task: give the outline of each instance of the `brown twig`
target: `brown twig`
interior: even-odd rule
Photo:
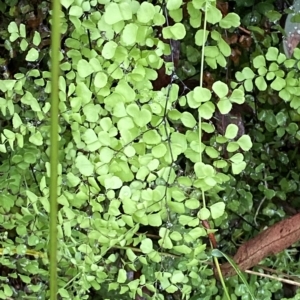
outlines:
[[[251,32],[244,28],[240,26],[238,28],[245,33],[249,35],[251,34]]]
[[[286,283],[291,285],[298,286],[300,287],[300,282],[294,281],[288,279],[277,277],[271,275],[258,272],[257,272],[250,270],[245,270],[246,273],[253,275],[255,275],[263,277],[268,278],[282,282]]]
[[[259,263],[263,259],[268,256],[273,255],[280,252],[289,247],[294,243],[300,240],[300,213],[292,217],[281,221],[275,224],[259,234],[255,237],[240,246],[237,252],[234,257],[234,260],[240,269],[244,271],[251,268]],[[223,275],[227,277],[233,276],[236,272],[230,263],[225,263],[221,267]]]
[[[210,232],[207,233],[213,249],[216,249],[217,248],[217,244],[214,234]],[[208,230],[208,231],[211,230],[210,226],[207,220],[202,220],[202,224],[204,228]]]

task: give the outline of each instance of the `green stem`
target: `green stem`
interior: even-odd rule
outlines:
[[[223,288],[227,299],[230,300],[231,300],[231,299],[229,294],[225,283],[224,280],[217,257],[214,257],[214,261],[219,277]]]
[[[59,65],[60,43],[60,17],[61,7],[60,0],[52,0],[52,17],[51,40],[51,121],[50,144],[50,245],[49,249],[50,267],[50,300],[57,300],[57,193],[58,185],[57,181],[58,175],[58,118],[59,108],[58,110],[59,96],[58,94],[59,90],[58,84],[59,76]]]
[[[202,45],[201,59],[200,72],[200,87],[203,87],[203,81],[204,63],[205,43],[205,37],[207,22],[206,12],[207,10],[207,1],[205,5],[204,22],[204,26],[203,30],[204,30]],[[201,164],[202,160],[202,150],[201,146],[202,142],[202,121],[200,113],[198,113],[199,125],[198,123],[199,131],[199,153],[200,157],[199,161]],[[206,207],[205,194],[202,190],[202,197],[203,205],[204,209]]]
[[[200,87],[203,87],[203,78],[204,66],[204,62],[205,44],[206,30],[207,22],[207,18],[206,14],[207,8],[207,0],[205,5],[204,22],[203,29],[204,31],[202,45],[201,59],[200,72]]]

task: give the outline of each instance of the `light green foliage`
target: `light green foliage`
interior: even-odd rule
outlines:
[[[184,1],[172,0],[166,1],[166,7],[175,23],[169,24],[160,5],[145,1],[88,1],[62,0],[61,32],[66,34],[61,55],[61,76],[59,82],[59,186],[58,190],[59,294],[63,299],[87,299],[91,289],[101,298],[111,299],[122,296],[126,299],[142,298],[144,288],[155,294],[156,299],[166,299],[165,294],[179,292],[185,300],[195,293],[202,299],[223,295],[213,278],[213,269],[205,263],[211,256],[206,242],[207,232],[202,225],[201,220],[213,221],[215,231],[227,226],[227,209],[237,212],[242,209],[237,199],[244,198],[246,209],[251,209],[253,202],[246,183],[237,189],[238,196],[228,201],[229,190],[234,181],[233,176],[245,171],[249,160],[247,152],[254,146],[250,136],[239,132],[239,125],[229,123],[221,133],[214,124],[217,113],[224,117],[231,113],[233,106],[245,103],[245,92],[252,90],[254,86],[263,91],[267,81],[271,80],[275,90],[291,95],[295,84],[292,72],[283,83],[284,76],[279,65],[295,63],[284,59],[282,55],[270,49],[269,55],[256,57],[253,62],[254,68],[246,67],[235,75],[240,85],[231,90],[225,82],[216,79],[211,89],[197,86],[185,95],[181,94],[179,85],[172,79],[167,86],[155,92],[152,87],[158,71],[165,63],[163,58],[170,55],[170,45],[157,37],[156,26],[165,25],[161,31],[163,38],[184,41],[181,46],[187,65],[186,75],[195,75],[202,51],[208,68],[225,67],[231,52],[230,46],[225,42],[222,29],[230,29],[239,26],[240,20],[237,14],[230,13],[223,17],[213,1],[192,0],[187,3],[187,19],[183,18]],[[48,245],[49,181],[49,98],[51,84],[49,69],[32,67],[32,63],[49,58],[49,54],[39,48],[43,38],[38,31],[27,37],[25,25],[12,22],[8,25],[9,41],[19,47],[29,65],[11,78],[0,81],[0,107],[2,116],[12,121],[12,127],[1,129],[0,149],[2,161],[0,168],[2,197],[0,220],[6,230],[16,230],[16,239],[1,239],[1,247],[9,254],[17,253],[22,258],[16,263],[25,270],[20,279],[27,284],[31,276],[38,274],[40,282],[47,282],[48,259],[45,254]],[[287,124],[287,116],[284,112],[273,115],[258,115],[261,121],[268,120],[270,129],[297,134],[298,124]],[[47,285],[30,283],[32,294],[47,298]],[[12,291],[9,285],[3,283],[0,297],[12,297]],[[280,184],[285,191],[295,190],[294,182],[281,180]],[[2,264],[14,266],[13,256],[1,256]],[[272,198],[275,190],[265,188],[263,192],[268,198]],[[205,30],[200,27],[205,17],[210,26]],[[133,280],[130,276],[139,269],[142,275]],[[41,259],[29,260],[27,256],[31,254]],[[169,70],[172,75],[174,65],[169,62]],[[145,226],[152,228],[155,234],[146,231]],[[209,200],[204,206],[203,192]],[[197,34],[191,37],[191,26]],[[209,139],[201,140],[208,133]],[[14,215],[13,223],[9,218]]]

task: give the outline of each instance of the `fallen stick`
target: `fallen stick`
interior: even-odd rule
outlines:
[[[292,217],[281,221],[277,223],[265,230],[260,233],[252,239],[241,245],[236,253],[233,258],[236,264],[237,264],[241,271],[244,271],[251,268],[256,265],[267,256],[274,255],[280,252],[289,247],[294,243],[300,240],[300,212]],[[229,277],[237,274],[229,262],[221,265],[221,270],[224,277]]]

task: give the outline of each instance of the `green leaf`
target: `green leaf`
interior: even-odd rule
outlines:
[[[102,147],[100,151],[99,158],[101,162],[107,163],[111,162],[112,158],[115,156],[115,152],[111,149],[107,147]]]
[[[26,50],[28,46],[28,42],[24,39],[23,39],[20,44],[20,47],[22,51],[26,51]]]
[[[196,10],[204,8],[204,5],[208,3],[204,0],[194,0],[192,1],[193,7],[193,8],[197,9]]]
[[[197,46],[201,46],[205,45],[206,42],[209,34],[209,32],[210,31],[201,29],[197,31],[195,35],[195,43]]]
[[[240,16],[235,13],[228,13],[219,23],[221,28],[228,29],[232,27],[238,27],[240,24]]]
[[[152,148],[152,153],[153,157],[158,158],[160,158],[164,156],[167,152],[167,148],[164,144],[160,144],[155,146]]]
[[[148,217],[148,222],[150,226],[159,227],[162,225],[162,219],[160,213],[155,213],[157,214],[148,214],[147,219]]]
[[[219,47],[213,46],[205,46],[205,56],[209,58],[214,58],[215,61],[215,59],[220,53],[219,49],[217,48]]]
[[[209,219],[210,215],[210,210],[207,208],[201,208],[198,214],[198,215],[201,220],[205,220]]]
[[[108,79],[107,75],[106,74],[102,72],[98,72],[95,77],[94,79],[94,83],[95,87],[100,88],[102,88],[106,86]],[[82,74],[82,71],[81,73],[82,75],[86,75],[86,73]],[[82,77],[86,77],[87,76],[83,76],[79,75]],[[91,74],[90,72],[89,76]]]
[[[7,28],[9,33],[18,33],[19,31],[18,24],[17,26],[16,22],[9,22],[11,23],[7,26],[9,27]]]
[[[285,126],[286,123],[288,119],[286,114],[282,111],[280,112],[276,115],[276,120],[278,125],[281,126]]]
[[[250,150],[252,146],[252,142],[250,137],[248,136],[250,135],[242,135],[238,140],[237,142],[240,147],[245,151],[249,151]]]
[[[128,105],[126,109],[127,113],[132,117],[134,122],[140,127],[144,127],[146,125],[151,121],[152,117],[152,116],[151,112],[147,109],[142,108],[141,111],[139,108],[137,104],[135,103],[131,103],[133,104]]]
[[[133,148],[135,147],[133,147],[129,145],[130,146],[125,147],[124,150],[124,154],[128,157],[133,157],[136,153],[135,149]]]
[[[180,245],[178,246],[173,246],[173,250],[174,250],[180,253],[188,254],[192,252],[192,249],[185,245]]]
[[[202,129],[203,130],[207,133],[213,133],[215,131],[215,127],[213,126],[214,125],[206,122],[203,122],[201,123]]]
[[[272,62],[269,67],[269,71],[275,72],[279,70],[279,67],[277,63],[273,62]]]
[[[121,188],[122,184],[123,184],[122,180],[118,177],[117,176],[113,176],[109,178],[107,178],[104,180],[104,184],[106,189],[117,189]]]
[[[31,152],[28,152],[24,154],[23,158],[26,163],[31,164],[35,163],[37,158],[35,154]]]
[[[205,146],[205,151],[208,156],[212,158],[217,158],[221,155],[220,154],[215,148],[208,146],[206,148]]]
[[[39,54],[38,50],[34,49],[36,48],[31,48],[28,52],[25,58],[27,62],[28,61],[31,62],[35,61],[39,58]]]
[[[255,76],[254,72],[248,67],[245,67],[242,71],[243,74],[245,79],[253,79]]]
[[[135,92],[129,84],[124,80],[120,80],[118,83],[117,88],[116,86],[115,90],[118,94],[116,95],[119,99],[121,94],[123,96],[125,101],[128,102],[132,102],[134,101],[136,97],[136,93]]]
[[[124,29],[122,33],[121,39],[122,43],[126,46],[131,46],[135,44],[136,43],[137,35],[139,27],[135,24],[131,23],[133,24],[127,24]]]
[[[82,7],[76,5],[72,5],[70,8],[69,13],[70,16],[72,16],[80,18],[82,16],[83,12],[83,11]]]
[[[270,200],[275,197],[276,193],[274,190],[266,188],[264,191],[264,196],[265,194],[266,198]]]
[[[29,141],[33,144],[37,146],[39,146],[43,145],[43,138],[40,132],[39,131],[35,133],[30,136]]]
[[[277,61],[278,56],[279,52],[278,48],[274,47],[269,47],[267,52],[265,56],[268,61]]]
[[[34,32],[33,43],[35,46],[39,46],[39,45],[41,42],[41,37],[39,32],[36,31]]]
[[[229,124],[226,128],[225,135],[225,137],[229,139],[233,139],[237,136],[238,132],[238,128],[239,129],[237,125],[233,124]]]
[[[222,160],[216,160],[218,161],[214,161],[213,164],[216,168],[223,168],[227,167],[228,163],[226,161]]]
[[[219,48],[221,53],[226,57],[230,56],[231,54],[231,49],[229,45],[222,39],[220,39],[218,43],[218,48]]]
[[[253,90],[253,83],[251,79],[246,79],[244,83],[245,90],[248,92],[254,91]]]
[[[234,163],[234,164],[238,164],[242,162],[243,162],[244,158],[243,154],[239,153],[237,153],[233,155],[230,159],[230,161]]]
[[[143,139],[147,144],[156,145],[160,143],[161,141],[161,137],[156,130],[148,130],[150,131],[146,131],[143,135]]]
[[[236,142],[229,142],[226,148],[227,151],[230,152],[234,152],[238,150],[239,148],[239,144]]]
[[[187,95],[187,99],[188,105],[192,108],[198,108],[201,104],[202,102],[206,102],[210,100],[211,98],[211,91],[208,90],[208,89],[200,87],[196,87],[193,92],[192,92]]]
[[[284,62],[284,66],[287,68],[293,68],[296,62],[297,61],[293,59],[289,59]]]
[[[236,175],[236,174],[240,174],[245,168],[246,167],[246,163],[244,161],[242,162],[237,164],[233,163],[232,166],[232,173]]]
[[[213,176],[215,175],[215,171],[213,167],[211,165],[205,164],[201,162],[196,162],[194,166],[194,170],[197,177],[198,178],[203,178]]]
[[[83,112],[85,117],[86,117],[86,121],[90,122],[94,122],[98,121],[99,117],[100,110],[100,106],[99,105],[95,105],[90,103],[90,104],[85,105],[83,108]]]
[[[235,73],[236,80],[240,82],[244,81],[245,80],[244,76],[242,72],[239,71]]]
[[[168,0],[167,5],[167,9],[171,11],[174,10],[176,10],[180,8],[182,4],[182,0]]]
[[[23,104],[30,105],[30,106],[32,109],[32,110],[37,112],[41,111],[41,109],[37,100],[30,92],[26,91],[24,96],[21,99],[21,101]]]
[[[259,75],[264,76],[267,74],[268,70],[264,67],[260,67],[257,71]]]
[[[196,125],[196,121],[194,117],[191,113],[187,112],[183,112],[180,119],[181,119],[182,122],[184,126],[188,127],[189,128],[194,128]]]
[[[184,24],[180,23],[177,23],[170,27],[170,30],[173,36],[173,39],[178,40],[180,40],[184,38],[186,34],[186,32]]]
[[[13,295],[13,291],[11,287],[7,284],[2,284],[3,289],[5,296],[10,297]],[[26,253],[21,252],[23,253],[16,253],[19,254],[23,255]]]
[[[200,206],[200,201],[194,198],[192,198],[185,201],[185,206],[190,209],[198,209]]]
[[[76,157],[75,161],[75,165],[78,169],[82,175],[86,176],[90,176],[93,174],[94,168],[93,164],[91,163],[87,157],[83,155],[80,155]]]
[[[213,91],[216,93],[219,98],[223,98],[223,97],[227,96],[229,89],[228,91],[228,86],[224,83],[220,81],[218,81],[214,83],[212,87]]]
[[[189,238],[191,237],[193,240],[197,240],[200,237],[207,236],[207,233],[205,229],[203,228],[198,227],[191,229],[188,234]],[[186,237],[184,235],[185,240],[187,241]]]
[[[232,107],[232,105],[230,101],[231,100],[225,99],[221,99],[223,100],[218,101],[217,106],[221,114],[227,114],[231,111]]]
[[[126,253],[127,256],[130,261],[133,262],[135,261],[137,257],[136,254],[131,250],[133,249],[127,248]]]
[[[140,23],[145,24],[153,20],[153,18],[155,14],[155,8],[152,3],[147,2],[143,1],[139,8],[137,12],[137,18]]]
[[[171,201],[168,202],[168,206],[170,210],[170,211],[174,212],[178,214],[182,214],[185,213],[185,208],[183,203],[179,203]]]
[[[279,91],[283,89],[286,85],[286,81],[282,78],[278,77],[276,77],[274,81],[271,84],[271,88],[275,90],[275,91]]]
[[[300,49],[299,48],[295,48],[293,53],[293,57],[299,60],[300,58]]]
[[[210,206],[210,210],[212,219],[216,219],[220,217],[224,214],[225,210],[225,203],[223,202],[218,202],[216,203],[215,203]]]
[[[117,280],[118,283],[125,283],[127,279],[127,272],[123,269],[119,269]]]
[[[153,251],[153,244],[151,239],[147,238],[146,238],[141,241],[140,249],[141,249],[143,253],[147,254]]]
[[[94,130],[90,128],[88,128],[84,133],[82,136],[82,138],[87,144],[91,144],[98,141],[98,138]]]
[[[67,179],[70,187],[74,187],[78,185],[81,181],[81,179],[73,174],[74,173],[68,173],[67,175]]]
[[[281,13],[278,12],[273,10],[269,10],[271,11],[266,11],[265,14],[268,19],[272,22],[276,22],[279,21],[282,16]]]
[[[26,29],[25,25],[21,23],[19,27],[19,31],[20,35],[22,38],[26,38]]]
[[[3,132],[7,139],[11,139],[14,140],[15,138],[15,133],[10,130],[6,129],[4,129]]]
[[[17,113],[14,113],[12,121],[13,125],[13,128],[16,129],[20,127],[23,123],[20,117]]]
[[[89,62],[83,59],[80,59],[78,62],[77,67],[78,73],[80,77],[85,78],[93,73],[94,71],[93,67],[89,64]]]
[[[63,288],[59,288],[58,292],[61,297],[65,298],[69,298],[70,296],[70,295],[67,290]]]
[[[104,19],[107,24],[112,25],[117,23],[123,20],[123,17],[118,4],[114,2],[110,2],[106,7],[106,9],[104,15]]]
[[[215,24],[219,22],[222,18],[222,14],[220,10],[218,9],[213,5],[207,5],[206,8],[206,16],[207,22],[212,23],[210,24]]]
[[[264,56],[263,55],[260,55],[256,56],[253,60],[253,64],[254,68],[259,69],[257,68],[264,67],[266,66],[266,61]]]
[[[201,117],[205,119],[211,119],[214,112],[215,112],[215,108],[214,104],[210,101],[203,103],[199,108],[198,110]]]
[[[67,9],[73,4],[74,0],[61,0],[61,2],[62,6],[63,6]]]
[[[267,88],[267,84],[263,76],[260,76],[255,79],[255,84],[257,88],[261,91],[265,91]]]
[[[182,271],[179,270],[175,270],[173,273],[171,279],[170,277],[170,281],[174,284],[180,283],[184,281],[185,277],[185,276]]]
[[[118,44],[113,41],[108,41],[108,42],[104,44],[102,51],[102,56],[106,59],[110,59],[114,57],[116,50],[118,46]]]
[[[230,101],[231,102],[239,104],[243,104],[245,102],[245,98],[244,91],[240,89],[236,89],[234,90],[233,90],[232,94],[231,94],[229,99]]]

